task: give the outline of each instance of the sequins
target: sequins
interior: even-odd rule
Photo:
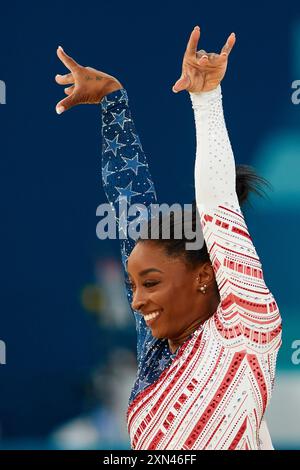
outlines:
[[[204,329],[196,330],[187,341],[176,353],[171,354],[167,340],[154,339],[140,314],[134,312],[136,322],[138,367],[136,380],[131,394],[128,415],[133,448],[172,448],[173,441],[183,449],[240,446],[243,433],[248,433],[254,449],[256,445],[257,425],[270,397],[274,381],[276,358],[281,330],[279,313],[276,305],[271,303],[272,299],[263,292],[263,279],[243,271],[249,267],[253,268],[253,261],[245,263],[246,257],[257,258],[251,239],[242,236],[246,227],[235,193],[235,164],[225,125],[220,88],[199,100],[192,98],[197,130],[202,137],[197,139],[197,155],[201,160],[196,199],[209,209],[200,213],[204,231],[221,296],[221,303],[216,313],[206,324]],[[133,201],[148,206],[157,201],[153,183],[146,159],[132,120],[126,91],[123,89],[106,96],[102,101],[103,164],[106,195],[114,206],[120,190],[129,191]],[[121,240],[122,261],[125,269],[128,257],[134,245],[132,239]],[[264,351],[268,351],[268,361],[262,360]],[[128,299],[131,303],[132,294],[128,287]],[[262,311],[264,303],[268,303],[268,308]],[[257,282],[262,293],[257,292]],[[262,315],[267,324],[262,324]],[[246,424],[245,415],[251,424]],[[221,222],[216,226],[216,219]],[[237,229],[234,234],[232,227]]]

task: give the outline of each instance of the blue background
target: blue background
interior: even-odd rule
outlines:
[[[135,123],[150,163],[160,202],[190,202],[193,198],[193,169],[195,149],[195,130],[189,99],[186,93],[174,95],[170,89],[180,75],[182,55],[191,30],[198,23],[202,29],[199,48],[218,52],[231,32],[236,32],[237,42],[231,55],[227,75],[222,85],[226,120],[236,159],[240,163],[252,163],[274,186],[274,193],[266,203],[253,202],[255,210],[249,208],[248,223],[264,266],[266,280],[279,303],[286,326],[278,363],[279,370],[299,374],[300,367],[291,363],[291,342],[300,337],[297,307],[298,255],[292,241],[298,239],[300,188],[297,184],[300,169],[296,159],[285,160],[288,143],[298,148],[300,107],[291,103],[291,82],[300,78],[300,2],[251,2],[233,5],[227,2],[121,2],[117,0],[111,3],[92,0],[88,2],[1,2],[0,79],[6,83],[6,104],[0,106],[1,138],[0,179],[1,223],[1,294],[0,339],[6,342],[7,364],[0,366],[0,424],[2,441],[6,443],[19,438],[45,438],[56,427],[91,408],[85,386],[94,367],[106,361],[111,348],[121,344],[134,351],[135,334],[133,325],[121,333],[113,328],[101,328],[94,317],[87,313],[81,301],[82,288],[94,279],[94,264],[103,256],[118,256],[118,242],[97,240],[96,233],[96,206],[105,201],[100,173],[101,123],[99,106],[79,106],[58,117],[54,107],[63,96],[63,88],[55,83],[54,74],[67,72],[56,56],[56,49],[59,44],[82,65],[88,65],[117,77],[127,90]],[[296,176],[295,190],[292,194],[288,184],[280,193],[280,184]],[[272,150],[279,151],[276,162],[282,170],[273,175]],[[289,135],[288,140],[280,140],[280,151],[273,141],[285,133]]]

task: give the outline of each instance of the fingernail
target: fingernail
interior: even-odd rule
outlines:
[[[178,93],[178,91],[174,89],[174,88],[173,86],[172,90],[174,93]]]
[[[64,112],[65,110],[66,109],[62,106],[60,106],[56,108],[57,115],[58,114],[60,114]]]
[[[59,44],[58,49],[59,49],[63,51],[63,49]]]
[[[198,25],[193,28],[195,29],[200,29],[200,27]]]

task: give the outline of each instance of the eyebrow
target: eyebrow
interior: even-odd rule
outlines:
[[[143,270],[139,272],[139,276],[144,276],[151,272],[163,273],[164,272],[156,268],[149,268],[144,270]],[[131,279],[131,276],[129,272],[128,273],[128,274]]]
[[[144,270],[140,272],[139,271],[139,276],[145,276],[145,275],[150,273],[151,272],[155,272],[162,273],[162,271],[156,268],[149,268]]]

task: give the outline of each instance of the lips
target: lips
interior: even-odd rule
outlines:
[[[156,321],[159,317],[161,313],[160,311],[154,311],[148,314],[145,314],[144,317],[146,324],[149,326]]]

